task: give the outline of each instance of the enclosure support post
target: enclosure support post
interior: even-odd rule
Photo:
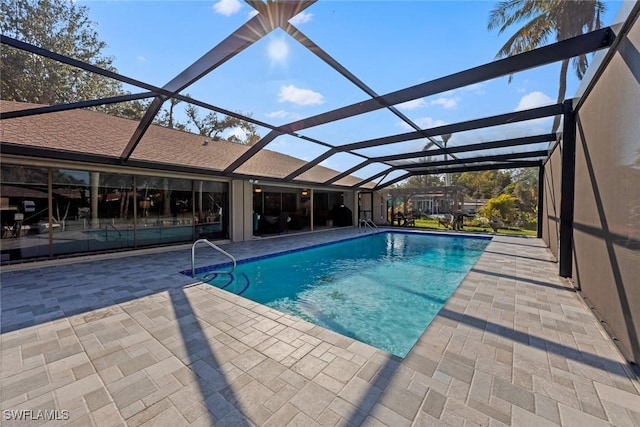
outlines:
[[[576,128],[576,121],[575,112],[573,109],[572,100],[565,100],[563,111],[563,130],[561,152],[562,157],[561,182],[560,225],[559,260],[559,275],[562,277],[572,277],[572,253],[573,231],[574,207],[575,175]]]
[[[538,182],[538,192],[537,215],[537,238],[542,238],[543,235],[542,230],[543,215],[544,203],[543,204],[544,196],[544,166],[542,163],[539,167]]]

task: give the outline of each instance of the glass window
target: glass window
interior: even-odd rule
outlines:
[[[196,238],[228,239],[228,183],[150,176],[135,176],[123,174],[51,168],[51,211],[49,213],[48,168],[37,168],[2,164],[0,171],[0,218],[2,225],[2,263],[31,258],[140,247],[152,245],[192,241]]]
[[[50,226],[53,231],[53,254],[58,255],[120,249],[134,246],[134,213],[135,195],[133,189],[133,179],[132,175],[62,169],[52,169],[52,220]]]
[[[351,210],[344,207],[344,193],[331,191],[315,191],[313,203],[314,215],[314,225],[320,227],[327,227],[352,225]]]
[[[266,188],[255,186],[253,196],[254,226],[254,233],[260,235],[293,231],[310,230],[310,190],[306,189],[273,187]]]
[[[198,239],[202,238],[213,239],[228,238],[228,183],[205,181],[194,181],[194,191],[195,197],[194,201],[195,209],[195,237]]]
[[[143,246],[188,241],[192,241],[194,222],[194,209],[192,187],[192,181],[183,179],[148,176],[136,176],[138,205],[137,240],[137,246]]]
[[[0,219],[2,226],[2,242],[1,257],[3,263],[24,259],[40,257],[45,257],[49,255],[49,238],[47,225],[49,221],[48,194],[48,170],[44,168],[29,167],[3,164],[0,168]]]

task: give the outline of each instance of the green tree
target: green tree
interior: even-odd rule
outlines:
[[[436,186],[444,186],[444,181],[441,175],[415,175],[408,178],[406,182],[402,187],[409,188],[420,188]]]
[[[213,138],[221,138],[221,133],[227,130],[237,128],[245,135],[242,138],[232,134],[225,138],[229,141],[242,144],[251,145],[259,140],[260,136],[257,132],[256,126],[249,122],[230,116],[226,116],[220,117],[217,113],[210,111],[203,117],[201,117],[197,108],[193,105],[188,105],[185,110],[189,123],[194,125],[200,135]]]
[[[486,205],[479,210],[481,215],[491,220],[498,218],[507,223],[511,222],[516,217],[516,209],[518,205],[518,199],[511,195],[503,193],[489,200]]]
[[[511,183],[511,176],[508,171],[494,170],[474,172],[465,172],[457,174],[450,174],[452,185],[457,185],[465,187],[472,198],[478,199],[491,198],[501,193],[505,187]]]
[[[526,212],[533,212],[537,209],[538,197],[538,168],[523,168],[521,169],[516,169],[512,174],[512,182],[504,189],[505,193],[510,194],[517,198],[520,204],[520,210]]]
[[[154,123],[158,124],[162,126],[167,127],[171,129],[176,129],[184,131],[188,131],[188,125],[180,122],[176,120],[175,115],[175,107],[182,101],[176,98],[170,98],[169,101],[169,108],[163,108],[160,112],[155,118]]]
[[[499,35],[516,23],[525,23],[507,41],[497,53],[498,58],[514,55],[540,47],[546,44],[549,38],[555,35],[557,42],[595,30],[602,27],[601,15],[606,11],[603,2],[594,0],[507,0],[497,3],[490,13],[488,30],[498,29]],[[559,85],[557,101],[562,103],[566,94],[569,59],[562,61],[559,79]],[[579,79],[582,78],[588,66],[587,55],[582,55],[572,59],[573,66]],[[553,123],[552,132],[556,133],[560,122],[560,116],[556,116]]]
[[[2,34],[110,71],[118,72],[113,65],[113,58],[102,53],[107,44],[99,39],[94,23],[88,18],[87,8],[71,1],[57,0],[0,0],[0,27]],[[3,46],[0,52],[1,93],[2,99],[51,105],[61,104],[101,98],[123,94],[122,84],[115,80],[68,66],[32,53],[9,47]],[[98,109],[127,117],[140,116],[147,104],[143,102],[130,102],[125,104],[106,106]]]

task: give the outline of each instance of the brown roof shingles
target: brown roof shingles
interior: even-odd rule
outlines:
[[[136,121],[121,119],[92,111],[80,110],[59,112],[2,120],[1,133],[2,142],[38,147],[110,156],[119,156],[136,127]],[[41,105],[29,104],[23,104],[7,101],[0,101],[0,108],[2,112],[28,108],[35,108]]]
[[[1,142],[114,157],[119,157],[131,138],[138,124],[135,120],[121,118],[94,111],[77,109],[2,120],[0,128]],[[182,131],[151,125],[134,151],[131,158],[162,164],[180,165],[219,172],[223,170],[248,149],[248,146],[210,138]],[[253,176],[261,176],[271,178],[282,178],[307,163],[291,156],[268,150],[262,150],[237,169],[237,173]],[[336,171],[317,165],[296,179],[321,183],[336,175]],[[40,105],[0,100],[0,111],[4,112],[39,107]],[[348,180],[357,183],[359,179],[353,178]]]
[[[223,170],[248,149],[247,146],[222,140],[215,141],[211,138],[152,125],[147,131],[134,151],[131,157],[136,159],[168,164],[176,164],[219,171]]]

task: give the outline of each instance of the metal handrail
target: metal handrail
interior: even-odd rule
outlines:
[[[370,230],[374,233],[380,232],[379,231],[379,227],[372,220],[366,219],[360,219],[358,228],[360,229],[363,225],[366,228],[372,229]]]
[[[191,249],[191,263],[192,277],[195,277],[195,249],[197,245],[201,243],[205,243],[227,257],[230,258],[233,264],[231,270],[227,271],[220,271],[215,273],[226,273],[224,274],[232,273],[235,269],[237,264],[235,258],[230,254],[219,247],[213,243],[206,239],[199,239],[194,242]]]
[[[105,238],[109,239],[108,238],[108,228],[109,226],[115,230],[118,234],[118,238],[121,239],[122,239],[122,235],[121,231],[117,228],[113,224],[105,223]]]

